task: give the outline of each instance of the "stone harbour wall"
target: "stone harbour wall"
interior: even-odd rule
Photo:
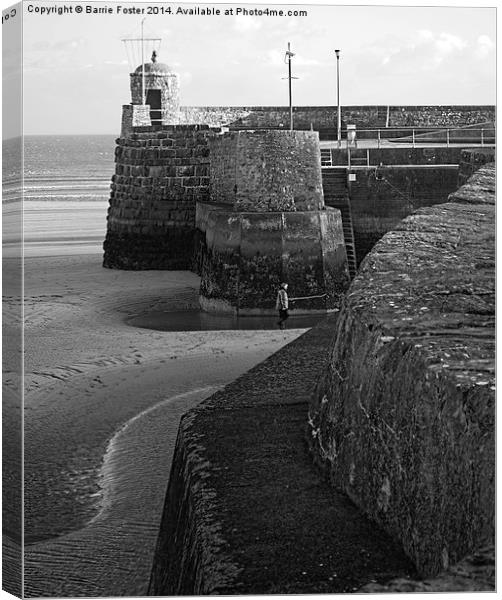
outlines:
[[[388,127],[432,127],[465,126],[495,121],[495,106],[385,106],[381,106],[341,106],[343,128],[348,124],[354,124],[359,128],[367,128],[386,127],[388,113]],[[180,123],[206,123],[216,127],[225,126],[237,129],[279,128],[287,130],[289,126],[289,108],[285,106],[198,107],[182,106],[180,110]],[[293,108],[295,129],[316,130],[336,128],[337,118],[337,106],[297,106]]]
[[[384,236],[365,259],[347,294],[332,339],[329,363],[312,396],[307,433],[313,455],[334,486],[344,491],[365,513],[402,545],[422,576],[432,576],[484,545],[494,543],[494,427],[495,193],[495,167],[488,164],[475,173],[466,186],[451,195],[448,203],[419,210]]]
[[[340,210],[324,208],[319,139],[318,133],[310,131],[260,131],[228,132],[210,141],[210,203],[197,203],[195,268],[201,274],[200,303],[203,309],[212,312],[232,312],[236,314],[275,313],[276,294],[280,283],[286,280],[302,302],[290,308],[303,312],[335,309],[349,283],[347,261]]]
[[[276,129],[289,130],[290,122],[289,106],[250,106],[234,107],[230,106],[208,107],[181,106],[180,111],[180,123],[206,123],[219,127],[224,126],[232,130],[251,129]],[[310,106],[308,107],[293,107],[294,123],[294,130],[304,130],[330,128],[336,125],[336,107],[320,107]]]
[[[236,213],[224,207],[215,208],[212,204],[199,204],[197,206],[197,229],[203,233],[203,240],[199,247],[196,261],[199,265],[201,278],[200,296],[201,306],[206,310],[218,312],[233,312],[239,314],[255,314],[276,313],[275,303],[278,287],[282,281],[287,281],[295,297],[311,297],[298,303],[292,302],[290,308],[296,313],[331,310],[339,306],[341,297],[348,286],[349,280],[340,211],[333,209],[321,211],[295,212]]]
[[[129,135],[118,139],[115,156],[116,168],[112,181],[107,223],[107,232],[104,244],[104,267],[130,269],[188,269],[191,265],[195,224],[195,206],[197,201],[207,201],[209,193],[209,157],[208,139],[215,135],[215,131],[205,125],[190,126],[165,126],[155,131],[147,127],[138,127]]]
[[[341,107],[343,124],[354,124],[359,128],[386,127],[388,117],[388,127],[462,127],[487,122],[493,122],[495,118],[495,106],[472,106],[466,105],[450,106],[353,106]]]
[[[407,126],[439,126],[441,127],[466,126],[495,121],[495,107],[490,105],[478,106],[464,106],[460,105],[446,106],[430,105],[428,106],[409,106],[391,107],[391,120],[390,125],[394,127]]]
[[[234,210],[250,212],[321,210],[324,206],[318,133],[307,131],[271,131],[254,132],[245,131],[228,133],[210,141],[211,179],[211,202],[233,205]]]
[[[416,165],[458,165],[461,160],[463,149],[454,147],[403,147],[396,143],[391,147],[356,149],[351,149],[351,158],[353,163],[359,164],[364,161],[372,166],[386,165],[390,166],[399,165],[411,166]],[[344,166],[348,165],[348,154],[346,149],[330,148],[332,166]],[[489,148],[486,152],[490,152]]]
[[[459,187],[464,185],[467,181],[479,168],[485,164],[490,163],[495,161],[495,148],[476,148],[478,149],[462,150],[459,162],[459,172],[458,183]]]
[[[126,137],[134,132],[134,128],[139,127],[147,127],[151,126],[150,111],[148,105],[135,105],[131,104],[129,105],[123,105],[122,114],[121,137]]]
[[[383,167],[363,168],[353,169],[357,180],[349,183],[349,188],[354,236],[359,263],[383,235],[397,226],[401,219],[409,215],[418,208],[447,202],[448,196],[458,187],[458,165],[433,165],[426,167],[399,167],[384,165]]]
[[[237,164],[238,160],[236,148],[236,140],[234,136],[227,133],[212,141],[210,145],[210,191],[209,202],[214,203],[223,203],[230,206],[234,205],[238,190],[237,177]]]

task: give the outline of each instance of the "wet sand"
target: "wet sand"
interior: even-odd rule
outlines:
[[[145,271],[137,272],[102,269],[100,244],[95,241],[91,210],[85,223],[76,238],[91,253],[75,254],[73,245],[63,243],[56,230],[51,232],[50,219],[30,237],[45,250],[42,257],[28,256],[25,261],[25,366],[26,594],[30,596],[84,596],[145,595],[179,420],[184,412],[301,334],[303,330],[269,331],[203,331],[171,332],[142,329],[126,324],[129,319],[146,312],[193,309],[197,307],[198,277],[188,272]],[[7,308],[16,304],[16,298],[7,298]]]

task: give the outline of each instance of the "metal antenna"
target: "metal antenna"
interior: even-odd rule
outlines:
[[[288,64],[288,75],[287,79],[289,80],[289,102],[290,124],[290,131],[293,131],[293,116],[292,95],[292,79],[298,79],[298,77],[292,76],[291,71],[291,63],[292,57],[296,55],[290,50],[290,44],[288,41],[288,49],[285,53],[284,62]]]
[[[145,105],[146,98],[145,97],[145,79],[144,56],[144,22],[146,18],[146,17],[142,19],[141,24],[141,53],[142,75],[142,105]]]
[[[144,24],[146,17],[141,20],[141,35],[138,39],[137,37],[123,38],[122,41],[125,45],[131,70],[134,70],[136,65],[134,61],[137,57],[138,45],[141,56],[141,70],[142,78],[141,95],[142,103],[144,106],[146,102],[145,63],[145,42],[149,42],[155,52],[155,48],[159,48],[162,40],[159,38],[151,37],[145,38],[144,31]],[[129,50],[131,51],[132,56],[131,58]]]

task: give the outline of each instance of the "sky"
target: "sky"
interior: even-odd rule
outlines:
[[[117,14],[117,6],[142,9],[146,6],[196,8],[219,7],[221,16],[174,14],[146,15],[145,30],[147,35],[163,38],[158,60],[171,66],[180,75],[180,99],[182,105],[203,106],[288,105],[288,94],[284,53],[289,41],[295,56],[293,60],[293,103],[297,105],[336,105],[336,48],[340,49],[340,101],[342,105],[495,104],[496,21],[494,8],[388,6],[232,4],[125,2],[24,2],[24,130],[26,134],[118,133],[120,129],[121,106],[130,102],[129,71],[140,64],[130,64],[121,38],[139,35],[142,14]],[[72,6],[110,8],[113,14],[43,14],[29,12],[29,8]],[[236,7],[255,9],[305,10],[308,16],[234,15]],[[4,50],[4,69],[8,76],[9,55]],[[233,15],[223,15],[225,9],[234,8]]]

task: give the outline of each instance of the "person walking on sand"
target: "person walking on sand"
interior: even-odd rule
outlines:
[[[278,324],[281,330],[285,328],[284,322],[289,318],[288,310],[289,306],[289,301],[287,292],[288,284],[286,283],[282,283],[278,292],[276,302],[276,308],[279,313],[279,319]]]

